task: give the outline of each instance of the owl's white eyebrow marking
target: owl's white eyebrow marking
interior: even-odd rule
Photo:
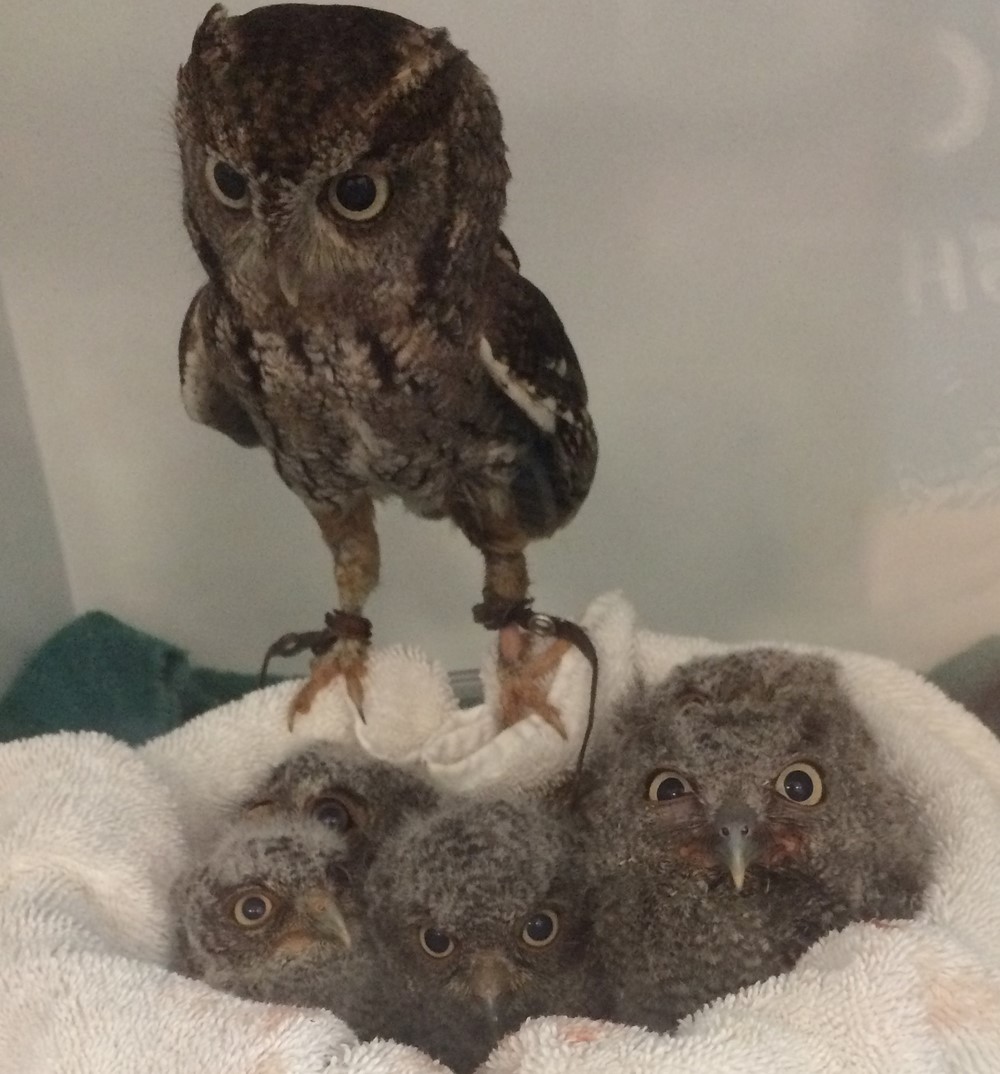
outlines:
[[[556,400],[552,398],[540,398],[533,392],[530,384],[514,378],[508,366],[494,356],[491,345],[484,335],[479,342],[479,355],[485,367],[494,381],[514,404],[518,406],[538,427],[550,435],[554,434],[556,425]]]

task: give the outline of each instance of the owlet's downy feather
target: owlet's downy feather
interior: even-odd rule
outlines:
[[[244,445],[265,445],[281,478],[311,511],[333,556],[340,608],[330,629],[339,637],[313,664],[313,676],[293,706],[302,712],[323,685],[340,674],[360,704],[369,625],[360,614],[380,572],[373,501],[395,496],[419,516],[450,519],[485,557],[483,621],[502,626],[501,653],[509,680],[502,719],[510,723],[534,709],[561,727],[536,685],[553,663],[540,664],[508,618],[528,597],[525,546],[552,534],[572,519],[591,486],[598,452],[582,373],[561,322],[544,295],[520,274],[517,256],[500,230],[509,176],[498,106],[484,76],[442,30],[428,30],[394,14],[348,5],[282,4],[231,17],[218,4],[207,13],[178,77],[176,124],[183,171],[185,225],[208,277],[185,317],[180,346],[182,396],[189,415]]]
[[[312,818],[239,818],[213,849],[178,882],[173,893],[178,919],[178,957],[174,968],[222,990],[260,1001],[331,1009],[363,1038],[377,1034],[393,993],[380,975],[369,930],[366,925],[361,876],[353,869],[345,838]]]
[[[377,759],[360,750],[328,742],[316,742],[279,764],[243,803],[242,810],[247,816],[298,819],[311,818],[342,837],[352,872],[361,880],[381,844],[407,819],[430,812],[438,800],[438,792],[419,776],[400,767]]]
[[[601,990],[590,947],[587,893],[580,874],[580,845],[568,819],[538,800],[460,797],[444,803],[431,815],[409,819],[380,850],[367,882],[372,928],[389,973],[405,997],[398,1022],[389,1027],[391,1036],[424,1049],[460,1074],[470,1072],[486,1059],[497,1041],[529,1017],[548,1014],[599,1015],[604,1013]]]
[[[590,882],[595,893],[594,941],[603,961],[617,1019],[666,1030],[710,1000],[786,970],[822,935],[856,921],[913,917],[930,877],[931,849],[926,820],[913,792],[895,773],[839,681],[836,664],[824,657],[760,648],[698,659],[678,667],[661,685],[637,690],[617,711],[614,730],[592,762],[586,805]]]

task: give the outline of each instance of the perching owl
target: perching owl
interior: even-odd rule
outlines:
[[[265,445],[281,478],[307,504],[333,554],[342,619],[363,636],[367,625],[360,615],[380,570],[373,501],[394,495],[419,516],[451,519],[485,558],[483,621],[502,624],[528,597],[525,546],[558,530],[573,517],[590,488],[598,454],[582,373],[559,318],[543,294],[520,274],[518,259],[500,229],[508,177],[499,108],[484,76],[442,30],[428,30],[393,14],[351,5],[270,5],[233,18],[218,4],[207,13],[179,75],[176,124],[183,169],[185,223],[209,281],[196,295],[185,318],[180,344],[182,395],[188,414],[244,445]],[[501,633],[501,661],[510,681],[503,718],[511,723],[532,708],[548,712],[536,682],[552,661],[538,665],[518,627],[508,624]],[[314,663],[312,677],[294,704],[302,712],[323,683],[342,673],[355,700],[360,700],[366,637],[342,638]]]
[[[222,990],[260,1001],[329,1008],[363,1036],[375,1034],[382,989],[369,932],[364,924],[364,907],[360,879],[352,874],[345,838],[314,820],[284,817],[264,820],[241,818],[226,832],[214,849],[179,881],[173,894],[178,916],[178,970]]]
[[[372,926],[389,972],[412,997],[408,1016],[390,1028],[393,1037],[422,1048],[458,1072],[471,1071],[486,1058],[496,1042],[530,1016],[553,1014],[599,1015],[603,1011],[598,976],[594,971],[588,939],[586,892],[579,873],[578,843],[572,830],[543,804],[535,801],[460,798],[447,802],[431,815],[408,820],[380,850],[366,882]]]
[[[661,685],[636,692],[618,711],[614,734],[592,763],[592,787],[585,801],[591,883],[597,898],[593,937],[603,959],[618,1019],[665,1031],[709,1000],[785,970],[821,935],[855,921],[913,916],[929,876],[930,843],[925,819],[909,788],[894,772],[839,682],[836,664],[826,658],[773,649],[756,649],[694,660],[676,669]]]
[[[438,792],[418,776],[398,766],[376,759],[361,751],[326,742],[316,742],[278,765],[247,798],[242,810],[254,816],[273,816],[310,817],[343,837],[353,870],[362,875],[378,847],[406,818],[430,812],[438,800]]]

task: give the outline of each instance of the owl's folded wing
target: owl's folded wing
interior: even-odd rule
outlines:
[[[206,284],[196,294],[189,307],[183,323],[179,346],[179,365],[182,401],[189,416],[194,420],[222,432],[242,446],[251,447],[260,445],[261,440],[252,422],[233,394],[226,387],[219,373],[228,359],[222,351],[240,346],[238,334],[227,322],[218,302],[213,284]]]

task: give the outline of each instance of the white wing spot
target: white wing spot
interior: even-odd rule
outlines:
[[[493,380],[514,404],[518,406],[539,428],[551,435],[555,433],[556,419],[556,402],[552,399],[539,399],[528,382],[514,379],[508,366],[494,356],[488,340],[484,336],[480,338],[479,350],[480,358]]]

